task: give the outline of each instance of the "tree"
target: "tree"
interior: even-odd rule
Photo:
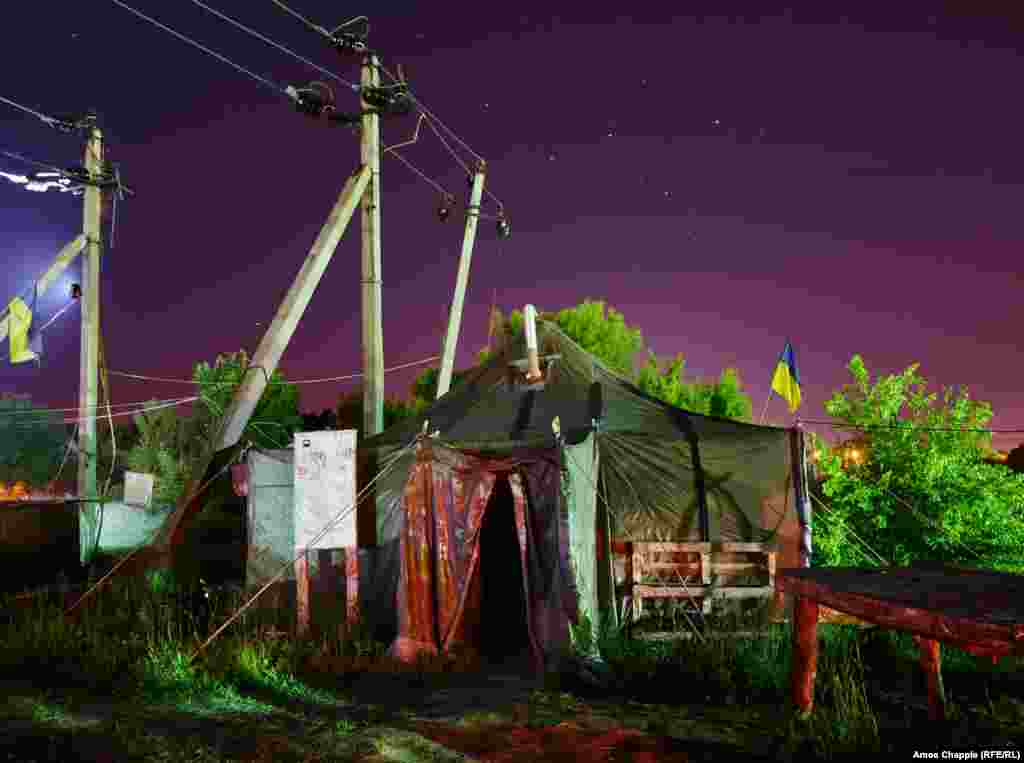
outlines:
[[[752,400],[741,388],[742,384],[737,370],[733,368],[724,368],[717,382],[709,383],[685,380],[685,357],[680,353],[662,371],[655,355],[649,352],[647,362],[639,371],[636,378],[637,385],[646,393],[677,407],[700,414],[747,421],[752,418]]]
[[[643,348],[642,332],[637,328],[631,328],[625,322],[624,315],[611,307],[606,307],[605,301],[587,299],[579,305],[561,310],[554,314],[538,312],[538,317],[554,321],[561,330],[585,350],[598,357],[610,367],[631,378],[634,373],[634,358]],[[517,336],[524,331],[524,316],[519,310],[513,310],[508,319],[505,330],[512,336]]]
[[[855,381],[834,394],[824,407],[829,415],[863,432],[867,447],[857,460],[844,465],[841,453],[822,448],[815,454],[821,476],[820,490],[830,505],[815,528],[815,565],[861,565],[875,552],[894,564],[906,564],[916,559],[929,559],[1024,572],[1024,475],[1011,474],[1005,467],[984,462],[991,436],[980,431],[992,417],[990,405],[970,398],[967,389],[929,393],[915,363],[899,374],[882,377],[873,383],[860,355],[854,355],[848,367]]]
[[[1021,444],[1010,451],[1005,462],[1006,467],[1018,473],[1024,473],[1024,444]]]
[[[342,430],[351,429],[358,430],[357,439],[363,439],[363,390],[361,386],[350,392],[340,396],[338,405],[335,411],[337,428]],[[413,403],[398,399],[385,399],[383,405],[383,426],[385,430],[399,421],[415,414]]]
[[[203,445],[197,436],[195,423],[180,416],[174,408],[169,407],[140,412],[132,417],[138,434],[137,441],[125,454],[125,462],[132,471],[154,475],[153,497],[154,504],[164,506],[177,504],[194,472]]]
[[[440,371],[436,368],[427,368],[415,380],[411,388],[410,413],[418,413],[436,400]],[[453,371],[450,384],[450,390],[458,387],[473,369],[469,369]],[[483,351],[479,357],[481,363],[486,359],[486,351]]]
[[[213,364],[202,362],[195,365],[193,378],[198,384],[198,392],[202,404],[195,415],[200,436],[209,443],[216,436],[231,399],[246,373],[264,373],[260,368],[251,367],[246,351],[218,355]],[[295,432],[302,429],[302,417],[299,411],[299,393],[296,385],[287,383],[280,371],[276,371],[269,377],[269,382],[242,434],[242,439],[251,441],[259,447],[272,448],[288,447]]]
[[[32,403],[29,397],[0,397],[0,480],[7,482],[24,481],[31,487],[38,488],[53,480],[63,459],[70,432],[63,423],[60,413]],[[64,468],[74,475],[74,466],[65,464]]]

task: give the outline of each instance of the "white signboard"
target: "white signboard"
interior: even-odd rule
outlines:
[[[294,441],[294,500],[295,548],[326,549],[356,547],[355,470],[356,430],[318,432],[296,433]]]
[[[149,507],[151,503],[155,477],[151,474],[137,473],[126,470],[124,482],[124,503],[133,506]]]

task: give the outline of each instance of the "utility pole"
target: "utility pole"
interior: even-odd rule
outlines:
[[[381,432],[383,428],[383,401],[384,397],[381,286],[381,243],[380,118],[375,108],[363,96],[361,123],[361,163],[370,169],[371,177],[363,198],[362,211],[362,340],[364,379],[364,436],[369,437]],[[361,75],[362,93],[375,92],[380,82],[380,67],[376,55],[369,53],[364,57]]]
[[[191,488],[198,487],[204,480],[216,453],[237,444],[304,312],[332,256],[368,186],[371,174],[365,164],[349,178],[296,277],[254,353],[247,372],[227,408],[217,437],[205,454]],[[166,553],[180,542],[187,522],[201,507],[201,495],[194,489],[186,495],[160,529],[154,542],[158,551]]]
[[[465,294],[467,286],[473,248],[479,217],[485,177],[485,163],[481,160],[473,177],[455,290],[449,314],[438,381],[437,398],[441,397],[449,391],[459,333]]]
[[[82,258],[81,337],[77,490],[78,497],[88,502],[81,505],[80,542],[80,558],[83,564],[88,560],[96,541],[94,536],[98,513],[97,468],[96,416],[98,400],[98,367],[100,320],[100,264],[102,248],[101,234],[103,154],[102,131],[93,123],[88,123],[84,162],[85,169],[90,179],[84,190],[83,231],[86,240]]]
[[[305,261],[258,346],[250,364],[250,368],[226,412],[214,450],[218,451],[231,447],[237,443],[262,395],[310,300],[360,200],[364,195],[371,177],[369,169],[364,165],[348,179],[336,203],[313,245]]]

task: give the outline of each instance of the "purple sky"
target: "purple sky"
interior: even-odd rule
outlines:
[[[514,3],[427,15],[404,3],[376,3],[371,38],[390,64],[403,64],[421,100],[489,161],[488,188],[506,205],[514,238],[500,243],[489,220],[479,229],[457,360],[465,365],[486,341],[486,315],[494,289],[504,311],[527,302],[552,310],[600,297],[625,314],[660,356],[683,352],[694,375],[711,376],[736,365],[759,414],[783,340],[792,338],[804,386],[803,417],[824,418],[823,401],[849,378],[844,365],[859,351],[873,373],[893,373],[916,361],[934,383],[966,385],[995,408],[994,427],[1024,429],[1020,247],[1024,237],[1024,163],[1019,145],[1024,119],[1017,92],[1024,75],[1022,18],[969,16],[941,2],[851,11],[847,19],[780,8],[763,17],[672,16],[668,11],[620,18],[592,8],[553,19],[548,4]],[[3,96],[52,114],[96,107],[109,133],[110,154],[138,195],[119,207],[116,247],[103,258],[103,331],[112,370],[186,379],[194,362],[242,347],[253,350],[357,159],[357,136],[298,116],[276,93],[104,0],[75,5],[43,0],[20,12],[19,33],[0,52]],[[439,354],[445,306],[452,296],[462,222],[436,222],[437,192],[392,158],[383,164],[383,289],[385,366]],[[360,372],[359,228],[350,228],[280,365],[290,379]],[[5,182],[0,188],[4,281],[12,294],[27,286],[80,227],[80,202],[67,196],[31,194]],[[130,0],[130,4],[280,84],[305,84],[322,76],[185,1]],[[0,389],[25,392],[50,405],[74,405],[77,396],[78,316],[70,312],[47,331],[44,367],[0,365]],[[210,4],[349,79],[359,78],[355,62],[342,59],[268,1],[210,0]],[[0,104],[0,147],[63,165],[76,163],[80,143]],[[465,174],[427,129],[403,155],[455,194],[466,196]],[[186,394],[187,386],[114,379],[115,403]],[[328,28],[345,20],[336,2],[295,0],[294,8]],[[303,409],[331,406],[345,385],[304,386]],[[407,140],[416,120],[411,116],[384,124],[385,144]],[[388,377],[388,394],[405,394],[415,369]],[[768,419],[789,422],[783,401],[773,399]],[[43,321],[64,302],[55,294],[43,301]],[[1004,435],[995,444],[1010,448],[1024,435]],[[355,108],[355,96],[339,89],[342,106]],[[0,171],[27,170],[3,157]]]

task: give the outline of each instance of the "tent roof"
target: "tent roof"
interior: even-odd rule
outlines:
[[[655,438],[686,439],[691,431],[700,441],[708,434],[715,439],[734,438],[747,444],[764,434],[774,441],[782,430],[775,427],[763,427],[684,411],[650,396],[574,342],[552,322],[537,321],[539,355],[558,355],[550,363],[543,389],[532,389],[513,379],[509,365],[526,358],[525,336],[521,335],[508,341],[503,349],[418,415],[402,421],[361,444],[366,448],[385,447],[408,444],[421,431],[426,420],[431,432],[438,431],[442,440],[471,446],[476,443],[497,449],[553,442],[552,419],[559,417],[562,431],[570,441],[584,436],[591,426],[588,398],[593,382],[600,384],[604,405],[603,432],[642,435]]]

